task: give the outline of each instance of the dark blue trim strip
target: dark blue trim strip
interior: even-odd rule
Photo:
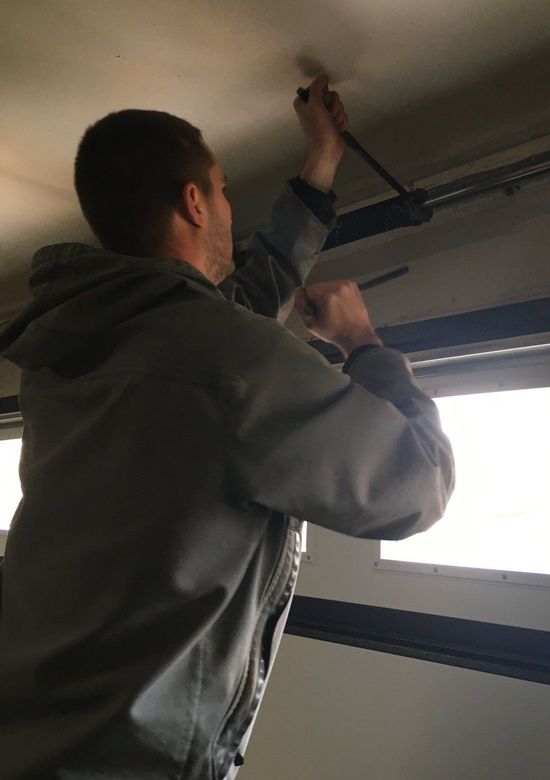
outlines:
[[[0,397],[0,414],[5,414],[9,413],[18,412],[19,410],[18,396],[16,395],[10,396]]]
[[[399,325],[378,328],[377,332],[386,346],[397,349],[405,354],[441,348],[541,333],[550,332],[550,297],[501,306],[460,314],[425,320]],[[324,355],[332,363],[341,363],[345,359],[336,347],[314,338],[308,343]]]
[[[546,684],[550,684],[550,632],[506,626],[475,621],[299,596],[295,596],[285,630],[288,634],[403,656]]]

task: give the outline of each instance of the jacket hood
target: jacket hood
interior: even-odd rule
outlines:
[[[156,305],[161,297],[179,287],[185,288],[218,298],[222,293],[193,266],[182,260],[133,257],[78,243],[65,243],[43,247],[34,255],[29,283],[33,299],[0,333],[0,354],[23,369],[34,370],[52,366],[80,350],[89,342],[118,324]]]

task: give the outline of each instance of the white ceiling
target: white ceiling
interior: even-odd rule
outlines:
[[[292,107],[295,89],[323,69],[331,75],[348,108],[352,131],[397,177],[407,181],[422,178],[550,132],[550,0],[303,0],[243,0],[237,3],[220,0],[3,0],[0,4],[1,126],[0,173],[0,278],[3,282],[2,308],[10,295],[18,297],[33,251],[48,242],[91,239],[72,189],[72,163],[79,139],[86,127],[110,111],[128,107],[155,108],[179,114],[201,128],[229,177],[237,238],[260,222],[283,179],[299,172],[306,147]],[[349,151],[336,181],[342,205],[386,189]]]

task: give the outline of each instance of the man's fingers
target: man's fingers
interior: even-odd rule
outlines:
[[[344,106],[339,94],[339,93],[332,91],[328,93],[328,98],[325,105],[331,114],[336,114],[339,110],[343,110]]]
[[[348,127],[348,123],[349,123],[347,114],[344,112],[336,121],[336,125],[339,131],[342,132],[346,131]]]
[[[332,117],[336,124],[341,121],[342,116],[345,112],[345,108],[338,92],[328,90],[328,84],[329,80],[327,76],[323,75],[317,77],[312,83],[309,88],[310,95],[322,102],[325,107]],[[294,99],[293,105],[296,110],[303,109],[306,105],[299,96]]]
[[[309,285],[307,289],[298,291],[296,295],[296,306],[308,330],[317,337],[337,345],[344,353],[348,353],[361,343],[381,343],[373,327],[362,295],[356,283],[346,278]],[[310,301],[315,306],[315,315],[308,315],[305,310],[306,306]]]
[[[303,288],[298,288],[295,293],[295,307],[300,315],[306,320],[307,317],[313,322],[314,317],[310,312],[309,315],[306,311],[312,302]]]
[[[334,122],[336,127],[340,133],[345,131],[348,127],[349,122],[347,112],[342,112],[334,118]]]
[[[312,95],[319,100],[323,100],[326,99],[326,95],[328,88],[329,78],[325,75],[321,75],[315,78],[309,87],[310,95]]]
[[[295,292],[295,306],[297,310],[301,315],[305,312],[306,300],[304,292],[302,288],[298,288]]]
[[[295,295],[295,308],[308,329],[312,328],[315,322],[315,315],[306,312],[306,308],[310,302],[307,298],[302,288],[297,288]]]
[[[345,112],[343,108],[342,109],[334,113],[333,118],[336,123],[340,122],[344,118]]]
[[[327,75],[321,75],[314,80],[309,88],[309,99],[306,103],[299,97],[295,97],[293,105],[307,139],[316,146],[329,148],[341,156],[344,151],[344,142],[341,138],[343,123],[344,106],[337,92],[330,92],[328,88],[328,79]]]
[[[327,108],[333,119],[335,125],[339,132],[341,133],[347,130],[348,124],[347,116],[344,105],[337,92],[331,92],[329,103],[327,104]]]

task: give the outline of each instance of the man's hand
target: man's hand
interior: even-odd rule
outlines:
[[[347,358],[355,348],[368,344],[382,346],[382,342],[376,333],[372,324],[363,298],[357,284],[349,280],[338,280],[308,286],[307,291],[301,288],[296,291],[295,305],[305,324],[312,334],[323,340],[335,344]],[[308,303],[313,304],[316,313],[312,315],[305,312]]]
[[[328,89],[328,77],[323,75],[316,78],[309,87],[309,99],[306,104],[299,96],[295,99],[294,106],[305,134],[310,144],[307,162],[301,174],[301,178],[312,186],[326,192],[331,190],[337,168],[345,149],[345,143],[340,134],[348,129],[348,116],[338,93]]]

